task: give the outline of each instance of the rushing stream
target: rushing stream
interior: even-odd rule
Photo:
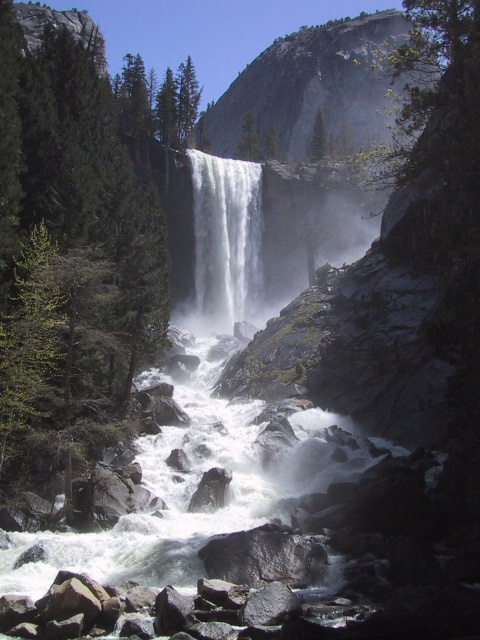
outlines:
[[[262,467],[260,446],[255,442],[267,423],[255,425],[252,420],[261,413],[264,403],[258,400],[234,402],[211,397],[211,391],[223,365],[206,358],[210,348],[219,342],[214,333],[209,338],[193,338],[186,354],[199,356],[201,363],[187,384],[175,384],[174,399],[189,416],[192,424],[182,427],[164,426],[158,435],[139,436],[135,444],[137,462],[142,466],[144,486],[165,502],[168,508],[159,513],[147,512],[123,516],[112,530],[89,534],[40,532],[0,534],[0,594],[22,594],[37,599],[45,594],[60,569],[86,573],[101,584],[118,585],[127,580],[134,580],[143,585],[161,588],[168,584],[190,592],[195,590],[197,579],[206,575],[197,551],[214,535],[251,529],[275,519],[290,525],[290,514],[295,497],[315,491],[325,491],[331,482],[353,479],[375,461],[364,447],[347,450],[342,464],[332,464],[332,454],[336,446],[318,432],[334,423],[352,430],[351,424],[337,416],[315,409],[292,415],[290,420],[298,440],[281,463],[265,471]],[[253,163],[225,160],[190,151],[195,188],[195,209],[197,253],[195,315],[216,331],[232,330],[234,321],[250,318],[261,295],[262,273],[260,256],[261,232],[261,167]],[[188,506],[204,472],[214,467],[229,469],[233,475],[226,506],[212,512],[189,513]],[[323,583],[311,586],[333,592],[340,584],[342,574],[331,555],[331,569],[324,574]],[[191,472],[180,473],[165,463],[173,449],[183,449],[191,464]],[[38,542],[44,548],[46,558],[14,568],[19,556]],[[151,370],[140,375],[136,382],[138,389],[147,388],[160,381],[173,382],[160,370]]]
[[[174,398],[190,415],[192,424],[188,427],[163,427],[160,436],[140,436],[136,443],[138,454],[136,460],[142,465],[144,485],[167,503],[169,509],[162,512],[163,519],[148,513],[125,515],[111,531],[87,534],[41,532],[37,533],[8,533],[9,544],[0,546],[0,593],[30,594],[34,599],[44,595],[60,568],[87,573],[101,583],[117,585],[128,579],[147,585],[161,587],[170,584],[192,591],[204,571],[197,553],[209,537],[221,533],[250,529],[278,517],[289,524],[288,508],[291,504],[289,498],[303,494],[313,489],[325,490],[331,481],[351,478],[373,462],[368,452],[361,449],[351,453],[349,462],[340,466],[327,463],[333,446],[318,438],[307,442],[310,433],[338,421],[336,416],[317,410],[309,410],[290,418],[300,443],[287,460],[269,474],[262,471],[259,452],[254,443],[263,426],[251,424],[254,417],[261,412],[263,402],[257,401],[237,404],[210,397],[211,387],[219,372],[219,365],[207,362],[205,358],[207,351],[216,341],[215,337],[198,339],[188,353],[200,356],[202,362],[189,384],[176,384]],[[228,506],[211,513],[187,513],[187,507],[203,472],[215,466],[229,468],[233,473]],[[192,463],[192,472],[180,475],[164,462],[174,448],[182,448]],[[17,569],[12,568],[20,554],[36,543],[41,543],[46,552],[46,561],[30,562]],[[143,374],[136,383],[146,388],[159,380],[170,381],[169,377],[153,370]],[[317,474],[305,479],[299,471],[312,452],[317,461]]]

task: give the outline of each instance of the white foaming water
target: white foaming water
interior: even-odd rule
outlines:
[[[201,364],[188,385],[176,384],[174,397],[191,418],[190,427],[165,426],[160,435],[139,437],[136,442],[138,454],[136,458],[143,468],[143,484],[169,505],[160,518],[150,512],[123,516],[111,531],[87,534],[41,532],[37,533],[10,533],[0,537],[0,594],[27,594],[34,598],[43,596],[60,569],[84,572],[103,584],[119,585],[126,579],[161,588],[169,584],[193,592],[198,578],[206,575],[197,551],[214,535],[250,529],[277,518],[288,524],[293,497],[313,491],[325,490],[332,481],[350,479],[375,462],[362,447],[355,451],[346,449],[348,460],[342,464],[332,462],[331,455],[336,446],[314,432],[335,424],[351,429],[351,423],[341,423],[341,417],[316,409],[296,414],[289,419],[300,442],[283,463],[267,474],[262,471],[259,449],[253,444],[265,425],[253,425],[252,421],[261,411],[264,403],[256,400],[236,404],[210,397],[211,388],[222,367],[206,361],[207,350],[218,341],[213,338],[197,340],[195,346],[186,350],[200,357]],[[212,513],[187,513],[189,502],[204,472],[213,467],[225,467],[233,473],[227,506]],[[191,473],[179,474],[165,463],[173,449],[183,449],[192,464]],[[28,563],[17,569],[13,567],[20,554],[39,542],[47,552],[44,562]],[[171,382],[170,378],[157,370],[150,370],[137,378],[137,386],[145,388],[161,380]],[[339,586],[342,571],[333,564],[327,584],[316,586],[331,589]]]
[[[163,519],[148,513],[126,515],[111,531],[87,534],[41,532],[37,533],[9,533],[7,544],[0,536],[0,595],[10,593],[27,594],[37,598],[45,594],[60,569],[84,572],[104,584],[118,584],[127,579],[136,580],[142,584],[163,587],[167,584],[194,589],[197,579],[205,574],[197,551],[215,534],[249,529],[261,525],[275,517],[287,518],[278,505],[278,501],[288,496],[289,491],[278,478],[264,476],[254,445],[261,427],[250,424],[254,417],[259,414],[264,403],[257,401],[229,406],[227,400],[210,398],[212,384],[219,372],[219,365],[206,362],[205,355],[217,339],[197,340],[196,347],[188,351],[199,356],[202,362],[189,385],[176,384],[174,397],[191,418],[190,427],[163,427],[159,436],[144,436],[137,439],[138,460],[143,470],[143,484],[167,503],[169,509],[162,512]],[[204,471],[214,467],[225,467],[233,472],[229,505],[213,513],[187,513],[188,504]],[[170,468],[165,461],[174,448],[182,448],[192,463],[192,473],[181,474]],[[47,552],[45,562],[28,563],[17,569],[13,568],[20,554],[39,542]],[[170,378],[153,369],[139,377],[138,386],[147,387],[159,380],[170,382]]]
[[[262,168],[260,164],[216,157],[194,150],[188,150],[191,163],[194,192],[195,246],[196,254],[195,279],[196,297],[196,311],[210,329],[222,332],[231,332],[235,321],[244,320],[246,310],[250,318],[254,316],[259,298],[263,291],[263,273],[261,257],[262,228],[261,187]]]

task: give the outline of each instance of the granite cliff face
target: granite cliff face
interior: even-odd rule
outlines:
[[[252,112],[258,119],[258,129],[261,142],[271,124],[276,127],[282,160],[289,162],[304,159],[311,139],[315,117],[318,109],[322,110],[327,129],[334,145],[356,149],[374,140],[384,140],[388,137],[387,120],[376,112],[385,106],[385,94],[390,82],[382,68],[371,69],[375,49],[382,47],[384,40],[396,45],[407,41],[410,24],[401,12],[390,10],[324,27],[305,28],[284,38],[279,38],[244,70],[220,99],[205,115],[206,134],[212,143],[212,154],[227,157],[235,157],[240,136],[242,118],[246,112]]]
[[[317,281],[271,320],[240,355],[230,363],[218,387],[220,393],[229,397],[245,395],[273,400],[293,396],[306,396],[323,408],[351,415],[366,433],[399,440],[408,445],[433,445],[447,437],[477,430],[478,400],[478,357],[480,344],[478,290],[479,247],[478,228],[478,183],[469,169],[476,138],[465,124],[462,102],[453,97],[440,103],[414,148],[412,176],[390,198],[383,217],[381,235],[364,257],[349,267],[336,270],[326,266],[317,270]],[[446,96],[455,96],[456,74],[444,74],[443,87]],[[454,143],[457,156],[446,153]]]
[[[46,25],[50,23],[56,28],[65,26],[73,35],[76,40],[81,40],[87,48],[95,47],[95,55],[99,73],[105,75],[107,70],[104,39],[97,25],[86,13],[74,9],[67,11],[57,11],[38,4],[16,3],[13,7],[14,14],[24,32],[27,47],[33,49],[40,46],[40,39]]]

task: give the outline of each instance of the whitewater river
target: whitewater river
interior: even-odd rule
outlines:
[[[333,446],[320,438],[308,439],[312,433],[339,421],[339,417],[317,410],[310,410],[290,417],[300,443],[279,468],[267,474],[262,471],[259,449],[253,444],[264,425],[253,425],[252,421],[262,410],[263,402],[234,403],[211,397],[211,388],[219,373],[219,365],[207,362],[205,356],[217,339],[197,339],[194,346],[186,351],[200,357],[202,362],[189,384],[175,385],[174,397],[191,418],[191,427],[163,427],[160,436],[140,436],[136,441],[137,459],[143,470],[143,484],[167,503],[169,509],[162,512],[163,518],[147,513],[124,516],[111,531],[87,534],[42,532],[36,533],[8,533],[8,542],[0,537],[0,594],[27,594],[35,598],[44,595],[60,568],[84,572],[103,584],[118,585],[128,579],[160,588],[170,584],[193,593],[198,578],[205,575],[197,552],[215,534],[251,529],[278,517],[288,525],[292,498],[314,490],[325,490],[330,482],[352,478],[373,461],[366,450],[350,451],[348,463],[336,465],[329,462]],[[233,475],[228,506],[213,513],[187,513],[187,507],[203,472],[215,466],[231,469]],[[183,449],[192,463],[192,472],[180,475],[164,462],[175,447]],[[46,551],[46,561],[26,564],[17,569],[12,568],[20,554],[36,543],[41,543]],[[153,370],[143,374],[137,382],[143,388],[161,380],[170,381],[169,377]],[[306,460],[310,466],[312,454],[315,459],[315,472],[305,479],[300,472]],[[332,584],[316,586],[338,587],[338,575],[332,572]],[[207,458],[204,446],[210,450]]]

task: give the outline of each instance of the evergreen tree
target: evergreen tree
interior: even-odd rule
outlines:
[[[211,153],[212,144],[206,133],[205,128],[204,113],[203,111],[197,123],[196,134],[196,148],[201,151],[207,153]]]
[[[198,115],[198,109],[202,91],[196,78],[196,74],[191,57],[188,56],[186,63],[181,63],[177,73],[178,101],[177,119],[178,123],[178,140],[180,147],[185,147],[190,134],[193,132]]]
[[[12,433],[27,429],[32,423],[32,419],[42,414],[36,409],[36,401],[43,392],[47,376],[57,365],[60,354],[58,346],[58,333],[64,319],[58,313],[63,302],[57,282],[52,278],[50,269],[57,249],[51,240],[45,225],[42,223],[31,232],[29,243],[24,246],[16,266],[14,282],[15,291],[14,310],[0,321],[0,408],[0,472],[3,464],[8,440]]]
[[[135,57],[131,54],[127,54],[124,58],[125,63],[122,70],[119,104],[119,121],[121,133],[130,136],[147,135],[149,128],[150,111],[149,106],[149,99],[145,69],[142,57],[138,53]]]
[[[318,109],[315,119],[313,130],[312,138],[309,146],[308,153],[309,160],[312,162],[319,162],[325,155],[327,144],[327,134],[323,116],[321,109]]]
[[[177,113],[178,109],[177,98],[177,86],[171,69],[167,68],[164,79],[156,99],[156,114],[157,130],[159,141],[164,145],[168,147],[173,147],[177,144],[179,135],[178,132],[178,118]]]
[[[238,146],[237,157],[240,159],[251,161],[259,161],[261,157],[259,145],[259,138],[257,130],[257,121],[255,117],[251,112],[246,112],[243,117],[241,127],[241,135]]]
[[[277,130],[275,125],[271,124],[265,136],[264,141],[264,153],[265,159],[271,159],[278,160],[280,155],[280,151],[278,141],[278,137]]]
[[[169,319],[169,281],[170,265],[167,247],[165,214],[161,208],[158,193],[154,185],[150,183],[139,185],[135,194],[126,204],[125,215],[117,239],[118,269],[121,294],[119,308],[119,327],[127,340],[128,364],[123,396],[123,407],[127,403],[133,378],[138,365],[147,354],[152,358],[159,348],[164,343]]]
[[[22,45],[23,41],[20,28],[11,14],[11,3],[0,0],[0,40],[2,48],[0,59],[0,278],[9,279],[6,271],[18,246],[18,217],[22,194],[20,175],[22,167],[22,131],[21,120],[18,112],[19,80],[22,67]],[[6,287],[0,289],[0,309],[6,294]]]
[[[154,68],[151,68],[147,74],[146,83],[149,109],[148,120],[148,135],[151,139],[154,137],[158,128],[156,117],[156,111],[155,107],[156,101],[156,97],[158,93],[158,82],[156,73]]]

